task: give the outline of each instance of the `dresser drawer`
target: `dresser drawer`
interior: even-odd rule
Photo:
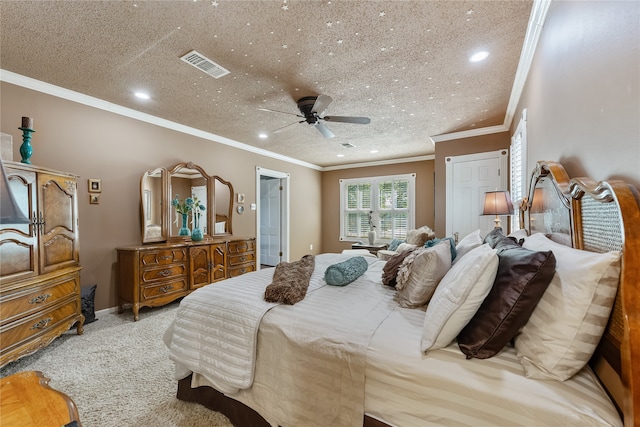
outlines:
[[[229,277],[235,277],[250,272],[255,271],[255,263],[251,264],[249,264],[229,269]]]
[[[229,256],[228,264],[231,268],[232,267],[247,263],[255,263],[256,256],[255,253],[243,253],[245,254],[237,255],[233,255]]]
[[[71,278],[67,277],[66,278],[40,286],[14,292],[3,295],[0,299],[0,325],[12,321],[56,304],[61,300],[69,297],[70,294],[79,295],[79,286],[75,277]]]
[[[159,280],[166,281],[175,278],[179,277],[186,276],[187,272],[187,265],[183,263],[184,264],[172,265],[164,267],[152,268],[141,270],[140,275],[140,285],[145,285]]]
[[[140,267],[143,268],[176,263],[186,262],[187,258],[187,252],[186,248],[174,248],[172,249],[164,249],[144,251],[140,255]]]
[[[148,285],[141,288],[141,301],[146,301],[167,296],[174,296],[179,293],[186,293],[188,289],[188,282],[186,277],[176,280],[169,280],[153,285]]]
[[[255,252],[255,240],[249,239],[250,240],[233,241],[228,243],[228,252],[230,255],[243,253],[248,252]]]
[[[0,328],[0,340],[2,343],[2,351],[10,350],[11,348],[29,340],[31,338],[41,334],[44,335],[64,322],[77,316],[80,311],[79,302],[79,298],[75,298],[62,305],[57,305],[33,315],[23,318],[15,322],[6,324]]]

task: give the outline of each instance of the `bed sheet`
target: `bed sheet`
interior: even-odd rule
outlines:
[[[425,355],[419,351],[424,319],[424,309],[407,309],[398,307],[387,318],[376,332],[368,347],[365,386],[365,413],[392,426],[537,426],[622,426],[622,422],[613,404],[589,367],[585,368],[572,378],[564,382],[527,379],[513,347],[509,347],[494,357],[485,360],[473,359],[467,360],[455,342],[443,349],[432,351]]]

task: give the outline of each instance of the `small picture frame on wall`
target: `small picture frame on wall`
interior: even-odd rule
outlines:
[[[99,204],[100,199],[100,195],[98,194],[89,194],[90,204]]]
[[[99,179],[88,179],[88,188],[90,193],[100,193],[101,191],[101,180]]]

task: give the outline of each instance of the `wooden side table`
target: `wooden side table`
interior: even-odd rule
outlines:
[[[368,250],[371,254],[376,255],[379,249],[380,250],[385,249],[389,246],[386,244],[376,244],[372,245],[360,244],[355,243],[353,244],[352,245],[352,249],[364,249]]]
[[[76,405],[70,397],[63,393],[48,386],[50,380],[38,371],[28,371],[11,375],[0,380],[0,424],[4,427],[42,427],[81,426]]]

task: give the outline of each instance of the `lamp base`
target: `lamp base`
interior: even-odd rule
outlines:
[[[494,228],[501,228],[501,221],[498,215],[497,214],[494,220],[494,224],[495,224]]]

